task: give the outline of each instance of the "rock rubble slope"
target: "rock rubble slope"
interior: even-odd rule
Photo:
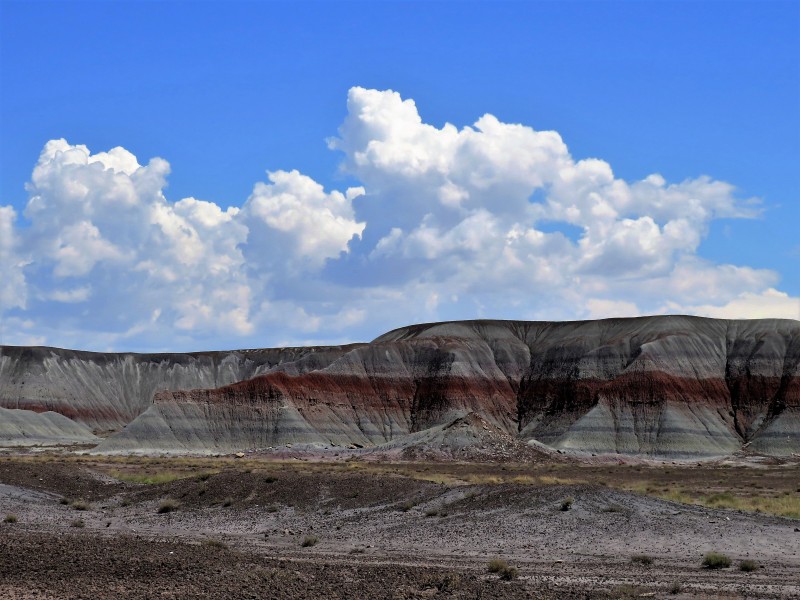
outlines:
[[[398,449],[406,443],[418,450],[420,443],[460,446],[471,442],[488,447],[487,435],[584,453],[614,453],[687,459],[731,454],[744,447],[773,456],[800,453],[800,322],[789,320],[717,320],[681,315],[571,322],[468,321],[417,325],[394,330],[365,345],[351,346],[329,360],[317,361],[313,352],[268,368],[263,375],[214,389],[174,390],[156,393],[153,404],[119,433],[99,444],[99,452],[216,452],[307,445],[323,448],[353,447]]]

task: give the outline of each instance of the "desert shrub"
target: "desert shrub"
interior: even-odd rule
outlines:
[[[505,569],[509,567],[507,560],[496,558],[490,560],[487,568],[488,572],[493,573],[498,573]]]
[[[267,507],[267,512],[271,513],[275,513],[279,511],[279,507],[278,506],[273,504]]]
[[[227,548],[227,544],[219,540],[211,538],[209,538],[202,541],[202,544],[205,546],[223,549]]]
[[[703,567],[710,569],[728,568],[731,564],[731,559],[727,556],[723,554],[715,552],[709,552],[704,557],[702,564]]]
[[[72,502],[70,506],[74,509],[80,511],[84,511],[88,509],[89,507],[88,503],[82,500],[76,500]]]
[[[739,570],[745,572],[751,572],[759,569],[759,565],[755,561],[751,560],[742,560],[739,564]]]
[[[633,563],[645,566],[650,566],[653,562],[653,557],[646,555],[635,555],[630,559]]]
[[[516,579],[518,575],[518,571],[516,567],[509,566],[499,572],[500,578],[504,580],[509,581]]]
[[[606,506],[603,510],[603,512],[608,513],[623,513],[625,512],[625,508],[618,504],[613,504]]]
[[[431,517],[438,516],[439,514],[439,510],[435,508],[430,508],[425,510],[424,515],[427,517]]]
[[[669,589],[669,593],[673,595],[679,594],[682,590],[683,588],[682,584],[678,581],[674,581],[671,585]]]
[[[407,501],[405,502],[404,502],[398,506],[398,510],[402,512],[407,512],[411,510],[415,505],[412,501]]]
[[[301,543],[301,547],[312,547],[317,544],[319,540],[318,537],[314,536],[306,536]]]
[[[180,503],[174,499],[168,498],[164,498],[159,504],[157,511],[159,514],[163,514],[172,512],[178,510]]]
[[[232,497],[227,497],[223,500],[222,505],[224,507],[230,507],[233,503],[234,501]]]
[[[199,481],[204,482],[208,480],[212,475],[213,474],[209,472],[200,473],[197,477]]]
[[[132,503],[130,499],[128,498],[123,498],[120,503],[120,507],[127,507],[131,505]]]
[[[17,523],[18,519],[16,515],[12,514],[7,514],[2,522],[10,524]]]
[[[452,592],[456,590],[460,587],[460,576],[455,573],[447,573],[442,579],[437,586],[439,592],[447,593],[448,592]]]
[[[71,502],[72,501],[65,497],[61,497],[63,498],[60,498],[59,503],[62,505],[69,505]]]
[[[571,508],[573,504],[574,500],[572,497],[568,497],[561,501],[560,510],[563,511],[569,511]]]
[[[264,481],[269,484],[273,483],[279,480],[278,479],[278,478],[274,476],[267,476]]]
[[[70,523],[70,527],[77,528],[81,528],[85,527],[85,522],[81,519],[75,519]]]

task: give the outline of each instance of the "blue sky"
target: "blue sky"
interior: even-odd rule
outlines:
[[[797,2],[543,2],[487,3],[13,2],[0,2],[0,223],[2,341],[13,344],[38,343],[101,350],[175,350],[363,340],[409,322],[459,318],[565,319],[675,312],[724,317],[800,316],[800,248],[796,172],[800,159],[800,6]],[[124,155],[100,155],[120,146]]]

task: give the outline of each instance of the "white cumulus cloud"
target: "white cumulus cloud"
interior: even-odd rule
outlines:
[[[732,318],[771,316],[798,318],[798,300],[781,291],[778,272],[710,261],[697,254],[714,218],[755,218],[759,213],[758,200],[738,198],[734,185],[705,176],[671,183],[657,173],[634,182],[618,178],[608,162],[596,157],[574,158],[560,134],[483,115],[468,127],[426,124],[414,101],[395,92],[354,87],[348,93],[346,115],[329,147],[342,155],[341,169],[359,184],[342,191],[328,188],[299,171],[267,171],[267,181],[255,183],[250,197],[229,200],[229,209],[195,197],[171,200],[165,194],[170,165],[159,157],[144,163],[122,146],[94,154],[85,146],[54,139],[45,145],[27,185],[28,203],[20,217],[12,207],[0,207],[0,303],[7,340],[36,341],[72,347],[162,349],[271,345],[281,341],[365,339],[407,322],[469,318],[567,319],[677,312]]]

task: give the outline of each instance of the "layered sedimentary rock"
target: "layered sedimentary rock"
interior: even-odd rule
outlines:
[[[290,363],[295,374],[324,367],[352,347],[319,347],[171,354],[97,353],[42,347],[22,347],[0,346],[0,408],[19,409],[40,413],[52,411],[97,431],[119,430],[152,405],[154,394],[159,391],[221,386],[252,377]]]
[[[676,316],[557,323],[501,321],[454,322],[411,326],[389,332],[367,345],[354,347],[334,360],[309,368],[297,368],[313,354],[253,379],[218,388],[157,393],[154,404],[123,431],[97,448],[107,452],[161,451],[200,452],[305,444],[397,447],[427,439],[452,439],[435,433],[458,421],[458,440],[486,438],[477,423],[524,441],[538,441],[559,449],[598,453],[610,452],[682,458],[731,454],[745,444],[760,452],[783,455],[800,451],[800,322],[788,320],[730,321]]]
[[[76,422],[60,414],[51,411],[40,413],[31,411],[0,408],[0,443],[13,440],[15,446],[57,446],[77,444],[95,444],[100,441],[86,426]]]

